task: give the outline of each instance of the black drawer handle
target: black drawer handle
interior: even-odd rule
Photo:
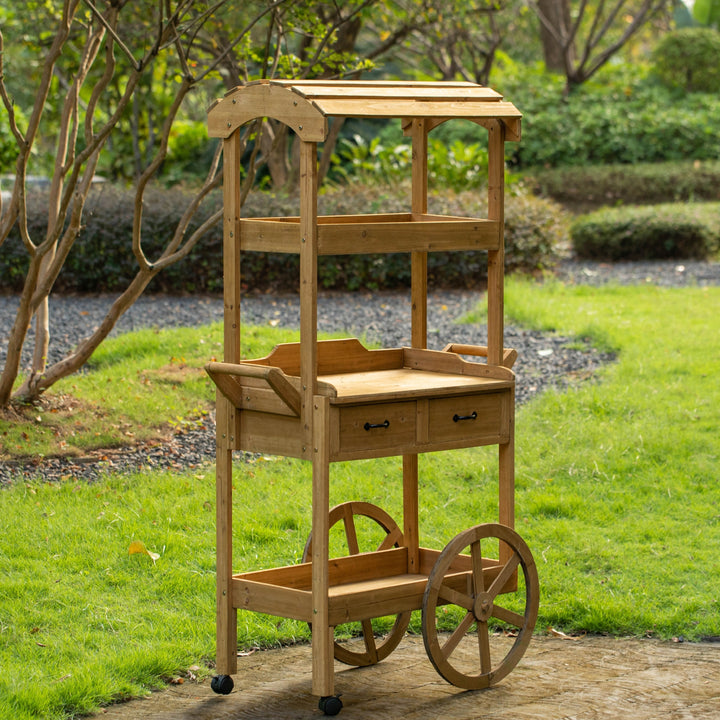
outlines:
[[[465,420],[475,420],[477,417],[477,412],[473,411],[471,415],[465,416],[461,416],[457,414],[456,413],[453,417],[453,421],[457,423],[457,422]]]
[[[383,423],[376,424],[372,424],[368,422],[365,423],[364,428],[367,431],[378,428],[388,428],[390,424],[389,420],[386,419]]]

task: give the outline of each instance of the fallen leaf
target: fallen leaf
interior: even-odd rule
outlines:
[[[548,627],[548,634],[555,637],[565,640],[571,640],[576,641],[580,639],[580,637],[576,637],[570,636],[562,632],[551,627]]]
[[[160,558],[159,554],[149,551],[146,547],[142,541],[137,540],[130,543],[128,553],[129,555],[136,554],[144,554],[148,556],[153,560],[153,564]]]

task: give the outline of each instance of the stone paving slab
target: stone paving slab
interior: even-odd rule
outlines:
[[[436,674],[424,651],[422,637],[408,636],[384,662],[370,668],[352,668],[336,663],[336,688],[345,706],[338,717],[355,720],[614,720],[717,720],[720,716],[720,643],[697,644],[590,637],[572,640],[535,636],[522,660],[512,673],[495,687],[480,691],[463,691],[448,684]],[[326,717],[317,708],[317,698],[311,695],[311,653],[308,645],[254,653],[240,659],[233,692],[227,696],[214,695],[207,681],[201,684],[186,682],[145,698],[107,708],[93,717],[106,720],[283,720]]]

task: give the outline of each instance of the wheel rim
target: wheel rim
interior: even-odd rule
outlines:
[[[354,623],[348,623],[335,630],[352,635],[351,640],[334,643],[334,658],[346,664],[356,666],[366,666],[374,664],[386,658],[397,646],[404,635],[411,618],[411,612],[404,612],[397,615],[391,628],[381,636],[377,628],[381,623],[380,618],[373,618]],[[384,535],[377,547],[366,549],[383,550],[401,546],[403,539],[402,532],[390,515],[380,508],[369,503],[353,501],[340,504],[331,509],[329,515],[329,525],[331,529],[337,524],[343,522],[345,542],[348,555],[355,555],[362,552],[357,530],[356,517],[361,516],[369,519],[379,526]],[[307,541],[303,554],[303,562],[308,561],[312,553],[312,532]]]
[[[539,599],[539,586],[536,567],[529,549],[520,536],[508,527],[497,524],[482,524],[462,532],[449,543],[438,558],[429,577],[423,601],[422,615],[423,637],[428,656],[440,675],[454,685],[468,689],[480,689],[498,682],[513,669],[524,653],[531,638],[537,618]],[[494,568],[483,567],[482,546],[494,538],[507,545],[508,551]],[[438,607],[445,617],[461,617],[447,639],[442,629],[438,631]],[[517,571],[519,590],[514,601],[501,591]],[[519,605],[519,609],[508,609],[513,602]],[[464,551],[469,548],[469,556]]]

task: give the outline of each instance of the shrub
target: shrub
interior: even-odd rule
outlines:
[[[564,97],[562,77],[539,72],[531,67],[512,65],[507,69],[500,65],[496,74],[497,88],[523,112],[523,137],[521,142],[507,144],[508,159],[512,166],[521,168],[646,163],[695,159],[720,159],[720,135],[717,131],[717,119],[720,115],[720,94],[694,93],[678,100],[677,92],[663,87],[641,66],[613,65],[602,69],[592,80],[573,90],[569,97]]]
[[[668,88],[680,88],[687,92],[701,92],[716,93],[720,91],[720,31],[707,27],[687,27],[665,35],[658,44],[653,54],[654,68],[656,74]]]
[[[83,229],[56,283],[56,289],[62,292],[114,292],[122,289],[136,272],[135,260],[130,250],[133,200],[132,193],[106,187],[92,193],[88,202]],[[554,248],[568,237],[564,212],[551,202],[522,193],[506,199],[506,264],[510,271],[531,271],[550,266],[555,259]],[[372,289],[406,287],[410,282],[410,264],[407,254],[326,256],[319,259],[319,281],[322,287],[353,290],[363,287]],[[186,260],[163,271],[151,283],[149,291],[178,292],[219,292],[222,288],[222,231],[218,225],[205,236]],[[354,186],[351,192],[347,187],[331,188],[319,197],[320,212],[326,214],[355,214],[408,211],[410,194],[408,185],[385,189],[374,186]],[[189,200],[183,192],[155,190],[147,195],[143,216],[144,247],[148,258],[155,259],[167,240]],[[297,290],[299,278],[298,257],[269,253],[245,253],[241,262],[244,287],[260,290]],[[484,282],[486,270],[486,254],[481,252],[431,253],[429,257],[429,277],[437,286],[474,286]],[[431,211],[442,214],[484,217],[486,213],[485,194],[448,192],[431,197]],[[22,285],[27,265],[25,253],[18,234],[16,230],[0,250],[0,270],[6,291],[18,290]],[[242,213],[248,217],[298,215],[298,198],[255,191],[249,197]],[[44,196],[35,193],[29,200],[29,230],[32,237],[41,237],[44,233],[47,202]],[[221,195],[218,191],[210,200],[196,221],[196,225],[220,207]]]
[[[593,206],[619,204],[651,204],[676,201],[720,200],[720,161],[698,161],[693,162],[647,163],[632,165],[618,165],[571,167],[532,170],[530,182],[537,192],[561,202]]]
[[[573,246],[576,253],[580,258],[614,261],[623,261],[651,259],[707,259],[720,251],[720,204],[716,203],[682,205],[677,204],[637,207],[602,209],[579,218],[572,224],[571,231]]]

